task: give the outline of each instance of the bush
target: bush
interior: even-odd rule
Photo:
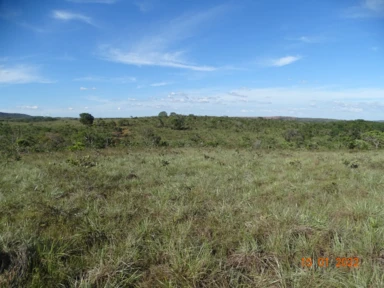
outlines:
[[[77,151],[84,150],[85,148],[85,144],[79,141],[77,142],[73,145],[68,147],[68,150],[73,151]]]
[[[175,130],[186,130],[187,128],[185,124],[185,118],[182,116],[177,116],[171,120],[171,128]]]
[[[60,135],[61,134],[48,132],[41,139],[41,140],[44,144],[45,148],[46,148],[49,150],[57,150],[63,146],[65,142],[65,139]]]
[[[147,146],[162,146],[162,144],[161,137],[155,134],[153,130],[154,129],[149,128],[145,130],[144,129],[142,136],[143,134],[144,142]]]
[[[16,144],[20,147],[28,147],[32,146],[32,142],[30,140],[24,139],[18,139],[16,142]]]
[[[128,119],[122,119],[118,120],[118,126],[129,126],[130,124]]]
[[[367,142],[363,140],[358,140],[358,139],[354,141],[354,148],[361,150],[369,150],[370,146]]]
[[[199,144],[203,142],[203,140],[200,135],[196,134],[192,135],[189,139],[191,139],[189,140],[196,144]]]

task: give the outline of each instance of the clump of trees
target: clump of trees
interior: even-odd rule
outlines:
[[[80,116],[80,122],[85,125],[90,126],[92,125],[94,121],[94,117],[91,114],[87,113],[82,113],[78,116]]]
[[[127,119],[96,119],[89,113],[80,114],[80,123],[85,125],[77,125],[79,119],[62,119],[30,123],[8,119],[0,120],[0,158],[19,160],[26,153],[31,153],[66,150],[101,149],[109,147],[160,147],[164,146],[179,147],[215,147],[219,146],[231,148],[260,149],[297,149],[320,150],[352,149],[357,150],[384,149],[384,122],[375,122],[359,120],[353,121],[311,122],[287,120],[277,120],[258,118],[251,119],[230,117],[188,116],[163,111],[154,117],[138,117]]]

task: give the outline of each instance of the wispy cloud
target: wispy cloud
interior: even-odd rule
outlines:
[[[1,0],[0,2],[0,19],[3,19],[11,22],[22,27],[37,33],[44,33],[49,31],[47,28],[39,27],[35,25],[29,23],[24,20],[20,20],[23,15],[23,13],[21,9],[14,9],[7,7],[7,8],[1,6]]]
[[[94,87],[90,88],[84,87],[80,87],[80,90],[84,91],[89,90],[96,90],[96,88]]]
[[[19,106],[18,108],[29,110],[37,110],[39,107],[36,105],[32,106],[27,105],[23,106]]]
[[[24,66],[6,67],[0,65],[0,84],[15,84],[38,83],[51,83],[53,82],[46,79],[39,75],[39,71],[36,67],[28,66]]]
[[[172,84],[168,82],[160,82],[158,83],[154,83],[149,86],[156,87],[164,86]]]
[[[217,68],[210,66],[201,66],[192,64],[185,61],[181,56],[183,52],[179,51],[179,52],[168,53],[150,52],[145,53],[137,51],[138,52],[123,52],[117,49],[110,48],[103,51],[102,52],[104,59],[115,62],[140,66],[157,66],[179,68],[183,69],[187,69],[197,71],[213,71]]]
[[[350,7],[344,12],[344,16],[348,18],[361,18],[380,17],[384,17],[384,0],[362,0],[359,5]]]
[[[75,20],[84,22],[91,25],[95,25],[94,24],[91,18],[82,14],[75,13],[67,11],[61,10],[56,10],[52,11],[52,17],[56,19],[66,21],[70,21]]]
[[[301,59],[303,57],[299,56],[286,56],[284,57],[278,58],[276,59],[272,59],[264,61],[262,62],[267,66],[280,67],[288,65],[293,63]]]
[[[365,0],[363,4],[366,8],[372,11],[377,12],[383,12],[384,10],[384,0]]]
[[[292,39],[300,42],[302,43],[313,44],[315,44],[322,43],[326,41],[326,38],[321,36],[302,36],[300,37]]]
[[[117,77],[110,77],[92,76],[85,76],[87,77],[82,77],[73,79],[73,81],[101,82],[106,82],[123,84],[128,83],[132,83],[137,81],[138,80],[134,77],[129,76]]]
[[[103,59],[115,62],[132,65],[141,66],[156,66],[169,67],[199,71],[213,71],[217,69],[216,67],[196,64],[186,58],[186,52],[178,47],[176,50],[172,48],[176,46],[183,40],[191,37],[201,28],[203,24],[213,20],[226,11],[227,6],[218,6],[198,13],[192,14],[186,14],[170,21],[155,31],[152,31],[132,44],[129,49],[123,49],[105,45],[100,47],[100,55]]]
[[[144,0],[138,0],[133,3],[138,7],[140,11],[144,13],[148,12],[153,9],[153,7],[154,5],[152,1]]]
[[[14,22],[17,24],[21,26],[22,27],[37,33],[45,33],[49,31],[48,29],[36,26],[31,24],[24,21],[20,22]]]
[[[88,96],[86,99],[88,100],[97,102],[102,103],[110,103],[111,101],[111,100],[103,98],[102,98],[95,96]]]
[[[83,4],[91,3],[106,4],[112,4],[117,2],[119,0],[67,0],[65,1],[71,2]]]

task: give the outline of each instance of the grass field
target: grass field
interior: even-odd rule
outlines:
[[[0,170],[0,287],[384,287],[384,174],[384,155],[378,151],[353,152],[270,151],[266,150],[209,148],[161,148],[113,149],[27,154],[19,161],[2,162]],[[338,257],[354,257],[359,259],[358,267],[336,267]],[[302,258],[313,258],[313,267],[302,267]],[[328,267],[317,267],[318,258],[329,258]]]

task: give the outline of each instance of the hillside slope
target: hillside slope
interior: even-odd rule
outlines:
[[[0,112],[0,118],[28,118],[33,117],[33,116],[25,114],[15,113],[8,113]]]

